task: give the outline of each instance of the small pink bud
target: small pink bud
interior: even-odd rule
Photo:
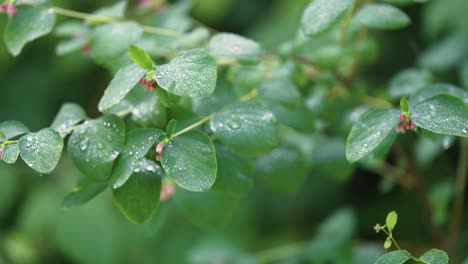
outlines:
[[[3,148],[0,148],[0,160],[4,159],[3,158]]]
[[[171,184],[168,184],[163,181],[162,183],[160,195],[160,200],[162,201],[166,201],[170,199],[174,194],[176,190],[175,186]]]
[[[407,117],[406,115],[402,113],[401,115],[400,113],[400,120],[402,121],[406,121]]]
[[[0,13],[2,13],[6,11],[7,9],[7,3],[6,2],[2,2],[4,3],[0,4]]]
[[[404,125],[400,123],[400,125],[399,123],[396,129],[397,132],[400,133],[405,133],[405,127]]]
[[[88,56],[90,55],[91,51],[91,45],[89,43],[85,43],[82,47],[82,49],[81,47],[83,55]]]
[[[141,78],[139,82],[142,86],[145,86],[147,82],[148,81],[144,78]]]
[[[161,160],[161,156],[164,148],[164,144],[162,143],[158,143],[154,149],[154,150],[156,154],[155,158],[158,162],[159,161]]]
[[[412,121],[409,121],[409,128],[414,131],[417,129],[417,125]]]
[[[13,4],[15,3],[8,3],[6,8],[6,12],[7,14],[10,18],[14,16],[16,14],[17,10],[15,5]]]

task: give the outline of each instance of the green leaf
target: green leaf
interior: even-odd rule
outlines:
[[[104,64],[108,62],[108,60],[117,58],[118,56],[127,51],[128,47],[139,39],[143,32],[142,28],[136,22],[115,22],[107,24],[101,25],[95,28],[90,37],[91,51],[91,57],[99,63]]]
[[[243,61],[255,61],[261,52],[261,48],[259,44],[254,41],[238,35],[230,33],[216,33],[211,39],[209,43],[208,48],[211,54],[215,57],[220,60],[225,59],[237,59]]]
[[[13,17],[9,19],[8,23],[4,32],[4,37],[7,48],[13,56],[19,55],[25,44],[47,34],[52,31],[55,21],[55,14],[51,9],[47,9],[29,6],[19,6],[17,12]]]
[[[181,135],[171,140],[165,147],[162,154],[161,163],[167,174],[181,187],[190,191],[199,192],[208,190],[215,182],[217,171],[217,164],[214,147],[211,141],[207,135],[199,131],[194,130]]]
[[[3,134],[6,139],[11,139],[25,134],[30,132],[28,128],[23,124],[17,121],[5,121],[0,123],[0,130]]]
[[[161,130],[152,128],[138,128],[133,130],[128,133],[125,145],[122,152],[117,160],[113,170],[112,175],[110,181],[113,189],[120,188],[127,181],[136,167],[139,160],[143,158],[151,148],[158,140],[163,133]]]
[[[167,64],[161,65],[156,67],[155,78],[158,85],[167,91],[176,95],[187,97],[201,98],[210,96],[215,90],[217,75],[217,67],[215,59],[204,50],[202,49],[192,49],[181,53]]]
[[[440,94],[448,94],[454,96],[459,97],[466,103],[468,103],[468,91],[462,89],[453,85],[441,83],[433,84],[429,85],[423,89],[420,90],[417,94],[412,97],[410,101],[410,105],[413,106],[425,100]]]
[[[123,68],[118,71],[106,89],[103,96],[100,101],[98,105],[99,111],[104,112],[121,101],[132,89],[140,80],[144,75],[146,71],[143,69],[132,63]]]
[[[446,252],[443,251],[438,249],[431,249],[423,254],[419,259],[424,263],[427,264],[448,264],[449,260],[449,258]]]
[[[128,50],[129,52],[130,57],[135,64],[144,69],[149,70],[153,70],[154,66],[153,62],[150,56],[142,49],[135,45],[131,45]]]
[[[384,247],[385,249],[389,249],[390,248],[392,244],[392,240],[391,239],[387,239],[384,243]]]
[[[412,112],[411,119],[420,127],[435,133],[458,136],[464,137],[468,137],[468,106],[463,101],[456,97],[450,95],[442,94],[428,99],[419,103],[412,108]]]
[[[64,199],[62,203],[62,209],[72,209],[77,208],[83,205],[104,191],[108,187],[108,183],[96,182],[91,180],[86,177],[82,177],[77,184],[73,189]]]
[[[51,127],[59,132],[64,136],[65,136],[72,131],[67,131],[72,127],[84,120],[87,117],[85,112],[82,107],[77,104],[73,103],[66,103],[63,104],[51,125]]]
[[[398,217],[396,212],[394,211],[392,211],[387,215],[386,220],[386,225],[390,232],[393,230],[397,223]]]
[[[69,140],[68,148],[68,152],[71,158],[79,170],[84,174],[94,180],[99,181],[105,181],[111,176],[111,172],[113,167],[114,161],[122,150],[125,138],[125,125],[119,117],[112,115],[104,115],[97,119],[85,122],[78,128],[74,131]]]
[[[375,263],[376,264],[400,264],[404,263],[409,260],[411,255],[408,251],[404,250],[396,250],[398,251],[393,251],[386,254],[380,257]]]
[[[285,147],[281,146],[274,149],[270,152],[261,156],[256,159],[255,168],[255,174],[258,178],[258,180],[273,190],[285,193],[293,193],[298,191],[304,184],[307,174],[307,167],[303,156],[301,152],[295,148],[291,147]]]
[[[50,128],[46,128],[35,133],[28,134],[20,138],[18,144],[20,150],[20,154],[22,158],[26,163],[29,166],[40,173],[49,174],[57,165],[60,158],[63,147],[63,140],[60,134],[56,131]]]
[[[400,72],[395,76],[391,79],[390,84],[388,90],[389,95],[393,98],[400,98],[404,96],[411,96],[424,87],[430,83],[432,79],[432,75],[429,71],[420,69],[407,69]]]
[[[128,180],[119,189],[112,189],[113,198],[115,203],[126,217],[132,222],[138,224],[143,224],[149,222],[155,213],[159,205],[161,186],[161,179],[163,176],[163,171],[159,165],[152,161],[145,159],[141,159],[136,166]]]
[[[6,145],[3,151],[3,161],[9,164],[12,164],[16,162],[20,153],[20,150],[18,144],[10,144]]]
[[[168,124],[166,128],[166,136],[167,138],[171,138],[173,134],[176,129],[177,125],[177,121],[175,119],[171,119]]]
[[[167,112],[165,108],[159,100],[159,99],[155,93],[147,93],[147,91],[143,91],[144,93],[144,98],[137,105],[133,106],[131,117],[132,121],[143,127],[163,127],[166,123],[167,116]]]
[[[367,4],[356,13],[355,19],[362,24],[368,27],[378,29],[399,29],[405,27],[410,24],[411,20],[406,14],[399,9],[393,6],[386,4]]]
[[[407,99],[405,98],[407,97],[402,97],[402,99],[400,101],[400,110],[404,113],[408,113],[409,111],[409,104]]]
[[[68,40],[60,41],[57,45],[55,51],[57,55],[63,55],[82,49],[85,44],[86,46],[87,40],[85,39],[72,39]]]
[[[278,123],[272,112],[255,102],[244,102],[227,106],[220,111],[214,114],[210,123],[211,128],[218,139],[227,146],[239,153],[249,156],[257,156],[270,151],[279,144],[278,129]]]
[[[314,35],[322,32],[326,30],[332,26],[345,12],[353,3],[353,0],[312,0],[308,6],[305,9],[302,15],[301,21],[302,29],[306,35]]]
[[[441,40],[437,42],[426,49],[424,53],[420,55],[418,62],[420,66],[436,71],[446,71],[452,69],[461,63],[467,51],[468,39],[465,35],[461,34],[451,34]]]
[[[127,1],[125,0],[124,1],[120,1],[110,6],[104,7],[99,9],[92,13],[95,15],[108,17],[119,18],[123,18],[124,16],[125,10],[127,6]],[[90,18],[85,21],[91,24],[95,23],[104,22],[102,19],[96,18]]]
[[[395,109],[372,109],[361,115],[361,116],[353,126],[347,140],[346,151],[346,157],[351,163],[359,160],[378,147],[391,132],[395,130],[397,125],[400,121],[399,116],[400,112]]]
[[[301,95],[297,88],[291,80],[287,78],[281,77],[276,77],[264,80],[257,89],[260,96],[269,100],[275,103],[280,103],[292,107],[296,106],[300,103],[301,99]]]
[[[253,170],[253,161],[234,152],[225,146],[219,143],[215,143],[216,155],[218,166],[216,181],[212,188],[212,190],[226,193],[234,195],[245,195],[253,186],[253,180],[250,176]]]
[[[234,196],[219,192],[211,191],[194,193],[181,189],[177,189],[174,198],[175,202],[182,213],[190,222],[210,230],[221,228],[232,216],[239,202],[239,197]]]

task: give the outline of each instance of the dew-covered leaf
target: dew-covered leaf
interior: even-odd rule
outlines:
[[[20,153],[20,150],[18,144],[10,144],[6,145],[3,151],[3,161],[9,164],[12,164],[16,162]]]
[[[125,216],[132,222],[138,224],[143,224],[149,222],[155,213],[159,205],[160,198],[161,182],[164,173],[161,167],[154,162],[147,159],[141,159],[136,165],[129,179],[118,189],[112,189],[113,198],[114,202]]]
[[[254,61],[260,53],[261,49],[260,45],[256,42],[252,40],[246,38],[232,33],[218,33],[212,37],[208,46],[209,52],[216,58],[220,60],[227,59],[237,59],[241,61]]]
[[[67,209],[71,209],[79,207],[83,205],[104,191],[108,187],[108,183],[96,182],[86,177],[82,177],[77,183],[71,192],[67,194],[62,203],[62,208]]]
[[[0,130],[5,138],[6,139],[11,139],[25,134],[30,132],[28,128],[23,124],[20,122],[12,120],[13,121],[5,121],[0,123]]]
[[[77,104],[73,103],[66,103],[63,104],[51,125],[51,127],[59,132],[64,136],[70,133],[69,129],[85,119],[87,117],[85,112],[82,107]]]
[[[7,48],[13,56],[19,55],[25,44],[47,34],[52,31],[55,21],[55,14],[52,10],[29,6],[19,6],[17,12],[13,17],[9,19],[8,23],[4,32],[4,37]]]
[[[150,93],[148,94],[145,90],[145,95],[143,99],[136,105],[132,107],[131,120],[140,126],[145,127],[163,127],[166,123],[167,117],[167,113],[166,109],[159,100],[159,99],[155,93]]]
[[[123,53],[125,53],[130,45],[134,43],[139,39],[143,32],[142,28],[136,22],[115,22],[98,26],[92,32],[90,40],[91,48],[91,57],[99,63],[103,64],[107,63],[109,59],[114,59]]]
[[[344,14],[347,9],[353,4],[353,0],[312,0],[308,6],[305,9],[302,15],[301,22],[302,28],[306,35],[314,35],[322,32],[329,28],[337,21],[340,16]]]
[[[226,107],[213,115],[210,124],[211,128],[218,139],[226,145],[237,152],[249,156],[257,156],[270,151],[279,143],[278,130],[278,123],[273,113],[266,108],[255,102],[245,102],[243,103],[237,103]]]
[[[35,133],[30,133],[20,138],[18,144],[20,151],[21,158],[24,160],[27,165],[40,173],[49,174],[57,165],[60,158],[63,147],[63,140],[60,134],[56,131],[50,128],[46,128]]]
[[[350,162],[354,162],[362,158],[379,146],[390,133],[395,130],[400,120],[399,117],[400,112],[395,109],[372,109],[361,115],[361,116],[353,126],[347,140],[346,153],[346,157]]]
[[[295,148],[291,147],[285,147],[281,146],[274,149],[271,152],[258,157],[255,164],[255,174],[260,182],[274,190],[285,193],[293,193],[299,190],[305,182],[307,171],[307,167],[303,156],[301,152]]]
[[[99,102],[98,107],[101,112],[104,112],[121,101],[132,89],[139,81],[144,75],[146,71],[138,66],[132,63],[123,68],[118,71],[106,89],[103,96]]]
[[[418,126],[435,133],[451,135],[464,137],[468,137],[468,106],[459,98],[446,94],[442,94],[430,98],[412,107],[411,118]]]
[[[389,95],[393,98],[400,98],[404,96],[411,96],[424,87],[430,83],[432,79],[432,75],[429,71],[421,69],[411,68],[412,69],[407,69],[400,72],[395,76],[391,79],[390,84],[388,90]]]
[[[412,97],[410,99],[410,105],[414,106],[415,105],[421,102],[437,95],[443,94],[447,94],[461,98],[468,105],[468,91],[462,89],[450,84],[438,83],[436,84],[431,84],[426,87],[422,89]]]
[[[79,170],[84,174],[94,180],[99,181],[106,181],[111,176],[111,172],[113,167],[114,161],[122,150],[125,139],[125,124],[119,117],[112,115],[105,115],[96,120],[87,121],[74,131],[69,140],[68,148],[68,152],[71,158]]]
[[[217,162],[214,147],[208,136],[200,131],[194,130],[181,135],[173,139],[165,146],[162,154],[161,163],[166,173],[181,187],[189,191],[200,192],[208,190],[215,182],[217,171]]]
[[[112,188],[119,188],[125,184],[138,164],[138,160],[142,159],[156,142],[163,133],[161,130],[152,128],[138,128],[133,130],[128,133],[125,145],[122,152],[117,160],[113,170],[111,180]]]
[[[155,78],[158,85],[169,92],[180,96],[197,98],[208,97],[214,92],[216,86],[217,72],[216,60],[204,49],[192,49],[194,50],[183,51],[176,57],[167,64],[161,65],[156,67]]]
[[[428,264],[448,264],[449,260],[449,258],[446,252],[443,251],[438,249],[432,249],[426,252],[420,257],[419,258],[423,263]]]
[[[409,260],[411,255],[408,251],[404,250],[396,250],[398,251],[394,251],[387,253],[379,258],[375,263],[376,264],[402,264]]]
[[[135,45],[131,45],[128,50],[129,52],[130,57],[135,64],[144,69],[148,70],[152,70],[154,66],[151,58],[146,51]]]
[[[386,4],[367,4],[356,13],[355,19],[360,23],[368,27],[378,29],[399,29],[405,27],[410,24],[411,20],[406,14],[399,9],[393,6]]]

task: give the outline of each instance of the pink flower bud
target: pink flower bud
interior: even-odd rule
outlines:
[[[396,129],[397,132],[400,133],[404,133],[405,131],[405,127],[404,125],[400,123],[400,125],[399,123]]]
[[[147,82],[148,81],[144,78],[141,78],[139,82],[142,86],[145,86]]]
[[[81,47],[83,55],[85,56],[89,56],[91,52],[91,45],[88,43],[86,43]]]
[[[4,3],[0,4],[0,13],[2,13],[6,11],[7,9],[7,3],[6,2],[2,2]]]
[[[176,189],[174,185],[170,184],[168,184],[163,181],[162,184],[160,194],[160,200],[162,201],[166,201],[170,199],[175,193]]]
[[[406,121],[407,117],[406,115],[402,113],[401,115],[400,113],[400,120],[402,121]]]
[[[417,129],[417,125],[412,121],[409,121],[409,128],[414,131]]]
[[[15,5],[13,4],[15,3],[8,3],[6,8],[6,12],[7,14],[10,18],[14,16],[16,14],[17,10]]]
[[[0,160],[4,159],[3,158],[3,148],[0,148]]]
[[[162,143],[158,143],[154,149],[156,155],[155,158],[158,162],[159,161],[161,160],[161,156],[164,148],[164,144]]]

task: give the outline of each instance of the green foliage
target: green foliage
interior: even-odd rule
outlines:
[[[148,70],[152,70],[154,67],[153,62],[149,55],[142,49],[137,46],[133,45],[132,44],[129,48],[129,53],[130,57],[136,65],[137,65],[141,68]]]
[[[370,4],[365,6],[357,12],[356,16],[356,20],[363,25],[371,28],[380,29],[397,29],[405,27],[410,24],[410,18],[404,13],[397,8],[390,5],[382,4]]]
[[[445,264],[449,263],[449,258],[447,254],[443,251],[438,249],[431,249],[423,254],[419,259],[424,263],[429,264]]]
[[[400,264],[404,263],[409,260],[411,255],[410,254],[408,251],[404,250],[398,250],[386,254],[380,257],[375,263],[378,264]]]
[[[353,0],[312,0],[309,5],[305,9],[303,15],[302,13],[301,23],[303,31],[307,35],[314,35],[322,32],[326,30],[332,26],[349,7],[353,4]]]

